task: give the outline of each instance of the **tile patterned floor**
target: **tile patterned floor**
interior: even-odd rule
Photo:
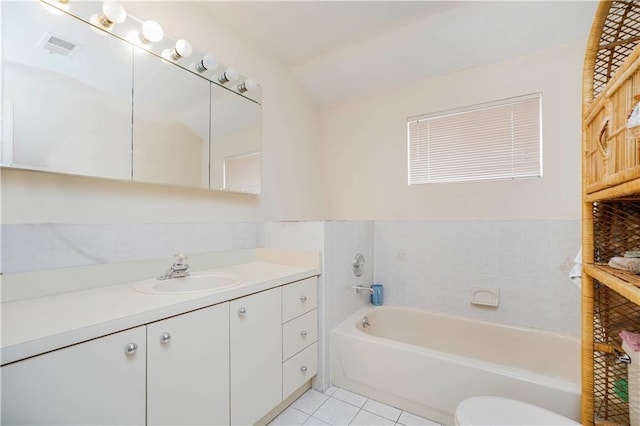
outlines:
[[[439,424],[412,414],[340,388],[331,386],[325,393],[310,389],[301,396],[269,424],[276,426],[325,425],[337,426],[350,425],[378,426],[387,425],[395,426],[434,425]]]

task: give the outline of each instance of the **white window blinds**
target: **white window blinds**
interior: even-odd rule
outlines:
[[[412,117],[408,118],[408,175],[409,185],[426,183],[472,181],[521,178],[542,176],[542,149],[541,94],[537,93],[456,110]]]
[[[224,158],[223,162],[224,172],[224,181],[223,185],[224,189],[241,192],[256,194],[260,194],[261,184],[261,152],[250,152]]]

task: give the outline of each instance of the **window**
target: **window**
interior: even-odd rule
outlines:
[[[224,175],[223,189],[228,190],[256,194],[260,194],[261,180],[261,153],[258,151],[245,153],[224,158],[223,163],[224,170],[223,177]]]
[[[408,185],[428,183],[472,181],[542,177],[542,148],[541,93],[532,94],[455,110],[423,115],[409,118],[407,123],[408,137]]]

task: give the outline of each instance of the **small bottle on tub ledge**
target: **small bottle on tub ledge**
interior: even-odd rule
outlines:
[[[383,285],[381,284],[372,284],[371,289],[372,287],[371,300],[371,304],[375,306],[379,306],[383,305],[384,300]]]

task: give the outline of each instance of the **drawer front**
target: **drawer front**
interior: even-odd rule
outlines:
[[[289,396],[302,385],[317,374],[317,344],[316,342],[288,360],[283,365],[283,400]]]
[[[317,310],[315,309],[303,315],[290,321],[283,325],[283,356],[282,361],[286,360],[317,340]]]
[[[282,287],[283,291],[282,299],[283,303],[283,322],[286,322],[305,313],[317,308],[317,277],[312,277]]]

